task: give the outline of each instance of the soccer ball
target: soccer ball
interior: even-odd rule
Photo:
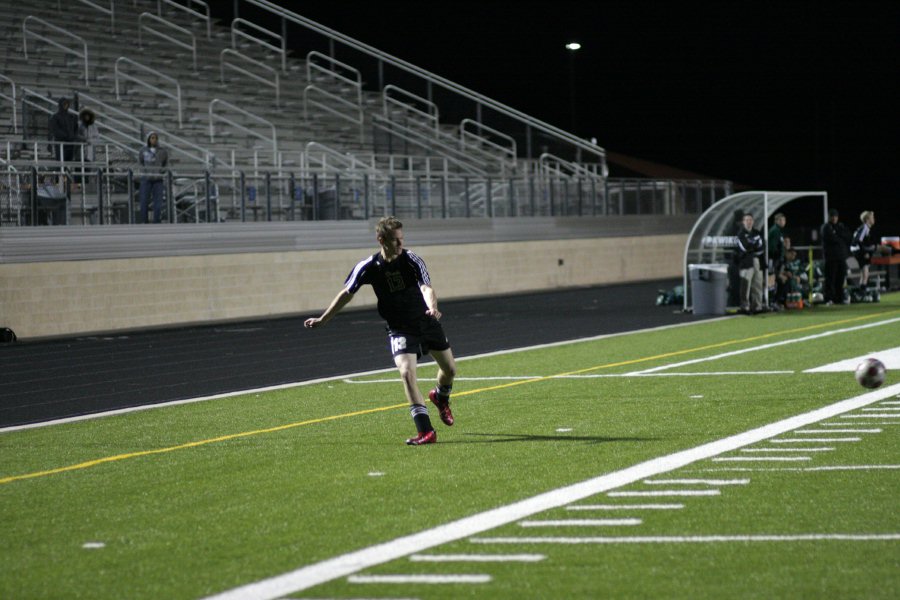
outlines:
[[[885,381],[886,371],[884,364],[880,361],[874,358],[867,358],[858,365],[855,372],[855,376],[858,383],[862,386],[869,389],[875,389],[882,385]]]

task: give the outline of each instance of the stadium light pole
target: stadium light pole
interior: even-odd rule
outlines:
[[[581,49],[581,44],[573,41],[566,44],[565,47],[568,51],[569,57],[569,85],[570,107],[570,129],[571,133],[575,134],[577,124],[576,111],[576,91],[575,68],[575,56],[577,51]]]

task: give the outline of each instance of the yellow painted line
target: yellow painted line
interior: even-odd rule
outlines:
[[[120,454],[53,469],[0,478],[0,485],[17,481],[38,478],[73,471],[85,469],[104,464],[135,458],[167,453],[252,436],[283,431],[299,427],[406,407],[409,404],[403,403],[313,419],[267,428],[225,435],[163,448]],[[567,372],[470,390],[456,392],[453,396],[460,397],[549,380],[559,377],[674,357],[690,353],[719,348],[726,346],[757,341],[781,335],[786,335],[900,313],[899,310],[885,312],[763,334],[650,356],[599,365]]]

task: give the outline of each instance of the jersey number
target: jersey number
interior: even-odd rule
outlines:
[[[404,337],[391,337],[391,347],[392,353],[396,353],[405,350],[407,347],[407,339]]]

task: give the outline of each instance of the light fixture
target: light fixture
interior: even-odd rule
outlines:
[[[581,44],[577,42],[571,42],[566,44],[565,48],[571,51],[575,51],[580,49],[581,48]]]

